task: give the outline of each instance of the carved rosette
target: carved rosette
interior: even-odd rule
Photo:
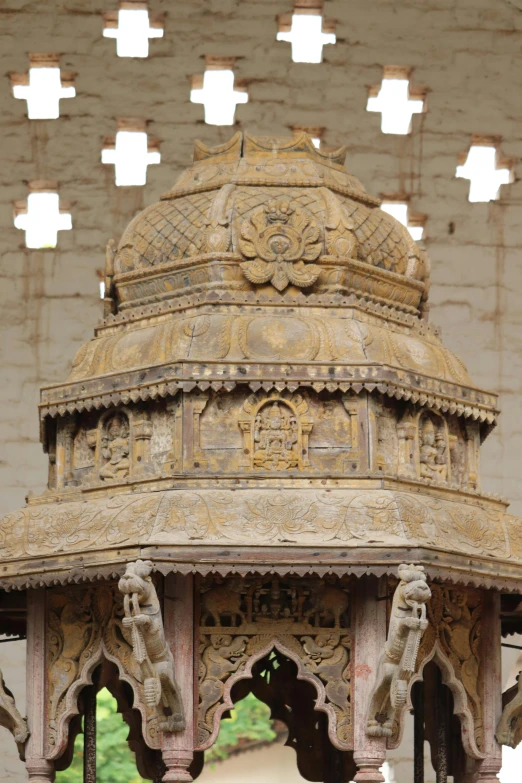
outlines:
[[[329,737],[336,748],[350,750],[352,741],[350,592],[345,582],[327,583],[317,579],[261,578],[235,578],[219,582],[209,580],[202,583],[199,658],[198,750],[205,750],[215,742],[223,713],[232,707],[231,692],[233,685],[240,680],[253,677],[252,668],[256,662],[268,657],[274,650],[292,660],[297,665],[297,677],[314,685],[318,696],[315,709],[327,713]]]
[[[291,283],[300,288],[309,287],[316,281],[320,273],[320,267],[310,263],[319,257],[322,247],[320,227],[311,213],[293,204],[286,197],[279,197],[256,209],[248,219],[243,220],[240,227],[239,247],[243,256],[250,260],[241,263],[241,269],[249,281],[255,284],[271,283],[277,290],[282,291]]]

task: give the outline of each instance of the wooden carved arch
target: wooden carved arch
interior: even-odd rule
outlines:
[[[442,684],[448,687],[452,694],[454,706],[453,713],[460,719],[462,744],[466,754],[472,758],[479,760],[486,759],[486,754],[480,750],[476,740],[475,721],[468,704],[468,696],[462,682],[457,678],[454,668],[442,649],[441,644],[437,640],[430,652],[421,660],[417,671],[412,677],[409,683],[407,701],[401,713],[396,734],[388,743],[388,749],[395,749],[401,744],[404,727],[404,716],[413,709],[412,690],[415,684],[423,680],[423,673],[426,666],[431,662],[437,664],[442,676]]]
[[[211,714],[212,731],[204,739],[200,731],[200,741],[197,747],[197,751],[204,751],[211,747],[216,740],[219,732],[221,719],[225,713],[234,707],[231,693],[234,686],[241,681],[253,677],[253,668],[256,663],[269,656],[272,652],[277,651],[291,660],[297,667],[296,679],[310,683],[318,694],[314,709],[326,714],[328,727],[328,736],[334,748],[344,751],[351,750],[353,745],[352,734],[350,692],[348,683],[349,677],[339,679],[336,683],[336,690],[330,688],[330,682],[324,683],[320,677],[312,671],[313,665],[306,655],[306,646],[293,637],[287,638],[273,637],[250,655],[244,653],[239,667],[223,684],[221,695],[217,700],[218,704]],[[342,701],[338,698],[339,690],[343,679],[346,686],[346,696],[344,705],[334,703],[329,697],[337,694],[337,702]],[[350,664],[347,659],[342,667],[344,675]],[[205,717],[201,710],[202,702],[200,702],[200,726]],[[205,682],[200,683],[200,695]],[[343,644],[339,638],[339,648]]]
[[[78,700],[82,690],[93,683],[93,671],[105,661],[109,661],[117,668],[119,679],[129,685],[134,696],[133,709],[138,710],[141,716],[143,738],[149,748],[156,750],[160,748],[160,736],[157,724],[158,717],[145,703],[141,671],[134,658],[132,647],[126,640],[121,628],[122,600],[116,585],[94,586],[50,590],[48,594],[46,640],[46,659],[48,687],[46,730],[46,759],[57,760],[68,748],[70,723],[80,712]]]
[[[51,760],[58,758],[65,750],[68,743],[69,725],[72,719],[80,713],[78,701],[81,692],[84,688],[93,684],[92,676],[95,669],[106,660],[116,665],[120,680],[126,683],[131,687],[134,697],[133,709],[138,710],[142,718],[142,728],[143,736],[148,747],[154,750],[160,749],[159,733],[149,724],[147,708],[144,703],[141,685],[133,676],[126,672],[121,661],[106,650],[102,642],[94,654],[88,660],[76,679],[67,691],[64,708],[56,725],[56,731],[48,734],[48,749],[47,758]]]
[[[160,749],[151,749],[145,741],[143,734],[143,716],[136,702],[136,692],[128,682],[120,677],[120,668],[103,655],[91,673],[92,685],[85,686],[78,694],[77,702],[78,710],[77,714],[71,717],[67,729],[67,743],[63,752],[58,758],[54,759],[54,766],[56,771],[66,770],[72,763],[77,735],[82,731],[82,717],[86,712],[86,704],[92,699],[96,700],[96,696],[99,690],[106,688],[116,701],[117,711],[128,728],[127,743],[134,757],[137,770],[140,776],[145,779],[157,779],[158,771],[162,769],[163,765]]]

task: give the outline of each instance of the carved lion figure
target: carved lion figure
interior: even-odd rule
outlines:
[[[379,660],[376,683],[372,692],[368,717],[367,733],[372,736],[390,736],[394,734],[397,717],[405,703],[409,681],[414,671],[420,640],[428,625],[426,617],[426,602],[431,598],[431,591],[426,582],[426,576],[421,566],[399,565],[398,572],[400,581],[395,591],[393,599],[387,640]]]
[[[158,726],[161,731],[167,732],[180,731],[185,728],[185,723],[180,692],[174,676],[174,662],[172,654],[165,637],[160,604],[151,576],[153,565],[150,561],[139,560],[127,564],[126,572],[120,580],[118,587],[124,595],[124,610],[123,627],[129,631],[135,657],[141,668],[143,677],[145,702],[148,706],[156,709],[159,719]]]
[[[504,707],[502,714],[497,727],[496,736],[497,742],[502,745],[506,745],[515,749],[522,738],[522,672],[520,672],[517,679],[518,685],[516,694]]]
[[[17,709],[13,695],[5,684],[1,669],[0,671],[0,725],[8,729],[13,735],[19,751],[20,755],[23,761],[23,754],[24,746],[29,734],[26,721],[21,715]]]

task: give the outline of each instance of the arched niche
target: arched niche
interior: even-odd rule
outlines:
[[[116,681],[124,683],[133,696],[132,708],[140,714],[143,736],[148,747],[157,750],[160,746],[160,735],[157,724],[158,716],[145,703],[141,672],[133,654],[132,644],[122,626],[123,604],[116,582],[100,585],[81,585],[47,590],[47,610],[46,653],[48,669],[48,693],[46,723],[46,758],[52,761],[61,757],[69,743],[70,725],[74,730],[81,707],[80,694],[88,686],[93,685],[93,674],[100,666],[103,673],[110,663],[118,673],[117,679],[107,674],[107,679],[116,694],[122,692]]]
[[[227,717],[234,705],[251,693],[270,708],[270,719],[283,722],[289,731],[285,744],[296,752],[296,766],[301,776],[309,781],[347,783],[352,780],[356,772],[352,750],[338,750],[332,741],[330,717],[316,680],[304,674],[297,657],[283,645],[275,641],[250,660],[247,669],[230,680],[225,701],[216,714],[216,730],[206,746],[210,747],[218,736],[221,720]]]
[[[150,748],[145,741],[142,728],[142,719],[141,712],[136,708],[134,691],[129,684],[121,679],[118,667],[107,659],[102,659],[91,674],[91,684],[85,685],[78,694],[77,701],[78,713],[70,719],[67,737],[67,743],[63,752],[59,757],[55,759],[54,765],[57,772],[67,769],[72,762],[76,738],[81,731],[81,725],[90,701],[105,687],[115,699],[117,704],[117,711],[121,716],[122,721],[128,726],[129,732],[126,741],[134,757],[136,768],[142,778],[155,781],[160,780],[165,770],[160,750]]]
[[[473,759],[480,760],[486,757],[477,744],[474,718],[468,705],[468,696],[463,684],[457,677],[454,668],[437,640],[428,655],[422,659],[416,673],[412,677],[409,684],[407,701],[399,722],[395,738],[387,744],[389,748],[396,748],[401,744],[403,729],[403,716],[407,710],[415,710],[415,701],[413,695],[413,690],[425,681],[424,673],[426,669],[431,683],[435,682],[434,668],[440,670],[440,683],[451,693],[451,714],[458,718],[462,746],[466,754]]]

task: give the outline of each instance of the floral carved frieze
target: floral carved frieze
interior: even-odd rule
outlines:
[[[319,224],[311,213],[284,197],[279,197],[256,209],[240,226],[239,248],[243,256],[248,259],[241,264],[241,269],[249,281],[255,284],[270,282],[278,291],[283,291],[290,283],[300,288],[307,288],[316,281],[320,273],[320,267],[309,262],[315,261],[320,255],[323,245]]]
[[[8,515],[0,521],[0,554],[7,561],[11,558],[38,557],[121,546],[125,544],[211,544],[217,541],[260,546],[275,544],[289,545],[298,541],[304,545],[326,546],[338,543],[352,547],[366,546],[371,539],[372,545],[395,547],[415,545],[478,556],[486,554],[501,561],[522,562],[518,526],[501,506],[454,501],[427,494],[417,495],[387,490],[337,489],[327,492],[303,488],[298,491],[268,489],[262,490],[172,490],[92,499],[89,504],[78,502],[36,505]]]
[[[202,582],[199,655],[200,669],[198,717],[199,749],[209,748],[218,733],[220,717],[231,705],[231,688],[238,680],[252,677],[252,665],[275,649],[297,663],[298,677],[313,683],[318,693],[316,708],[326,713],[328,717],[330,738],[335,746],[342,749],[349,749],[352,735],[351,700],[351,669],[350,590],[345,582],[326,583],[319,579],[265,578],[235,579],[218,582],[207,578]]]

